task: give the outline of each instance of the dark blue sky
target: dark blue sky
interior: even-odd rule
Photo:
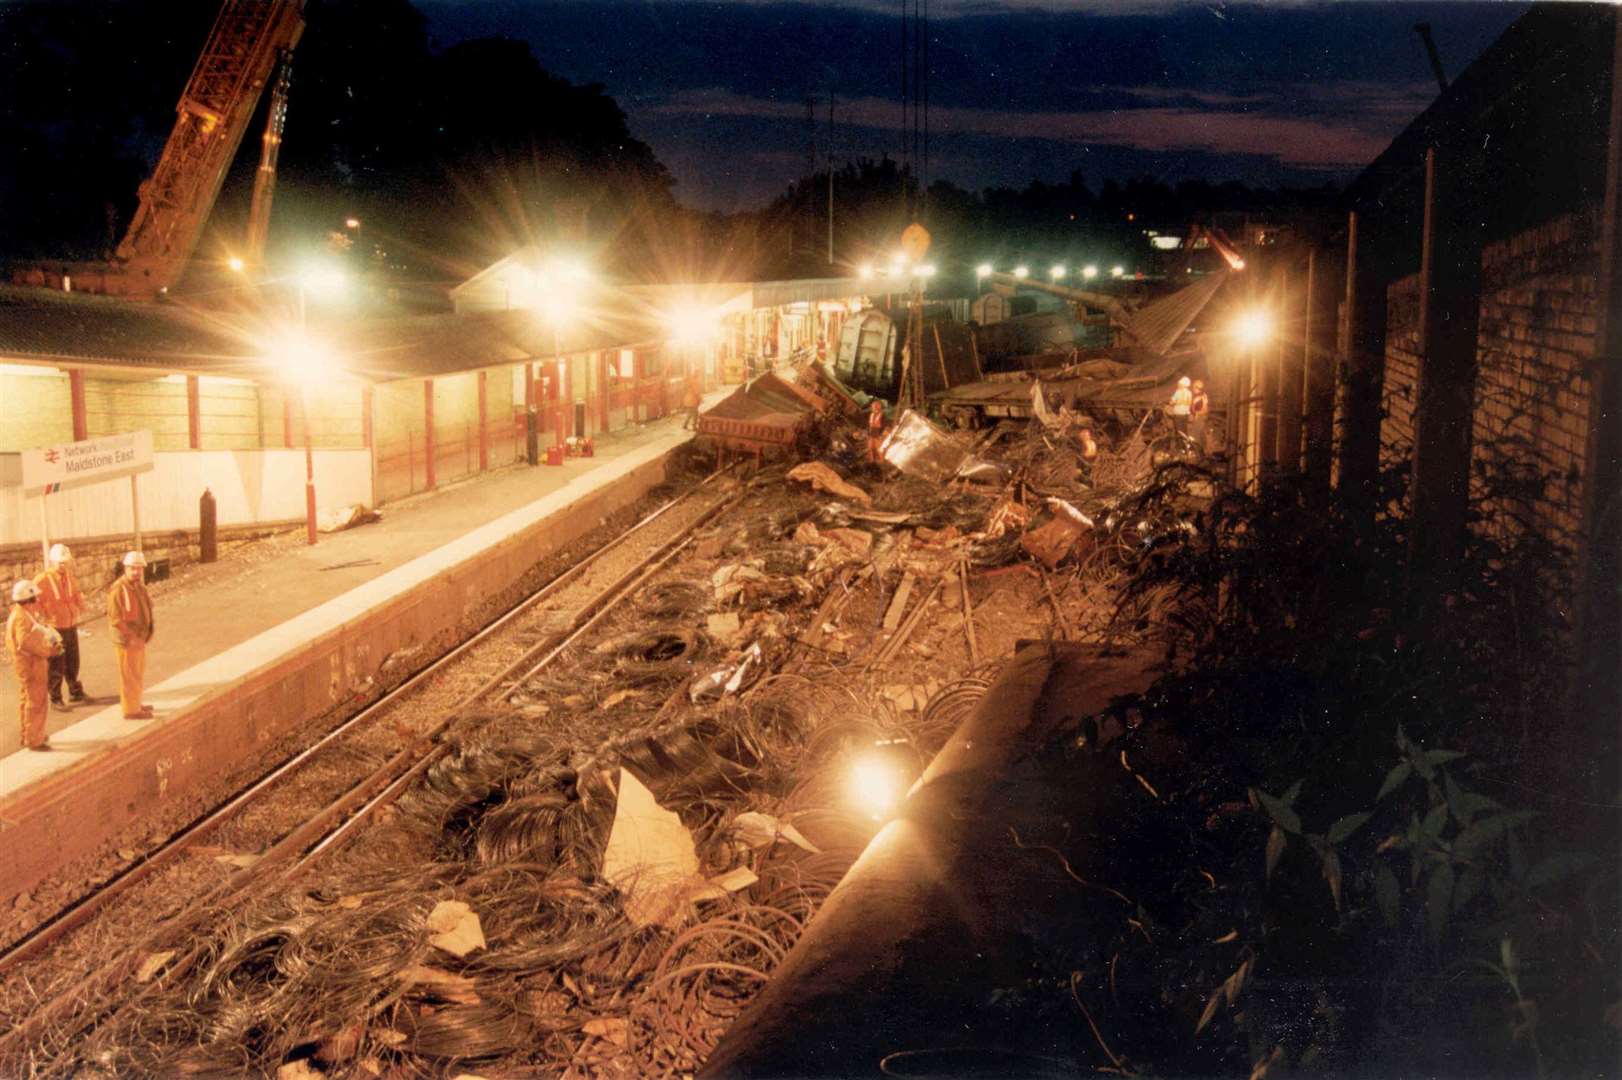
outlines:
[[[1414,23],[1431,22],[1449,76],[1456,75],[1527,7],[1520,3],[1389,4],[1373,2],[1248,5],[1072,0],[930,0],[930,175],[972,188],[1063,180],[1078,168],[1095,187],[1107,177],[1240,179],[1251,184],[1309,184],[1348,179],[1433,99],[1437,90]],[[825,152],[827,94],[836,93],[835,157],[901,155],[900,0],[421,0],[438,44],[495,33],[528,40],[544,66],[576,82],[600,82],[625,107],[634,134],[650,143],[677,178],[680,199],[710,209],[746,209],[765,202],[805,169],[808,139],[804,98],[818,98],[818,156]]]

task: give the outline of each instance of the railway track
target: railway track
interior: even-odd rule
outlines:
[[[187,933],[238,897],[294,872],[347,843],[379,808],[390,803],[451,749],[446,737],[473,705],[497,701],[557,658],[574,641],[594,627],[680,552],[696,531],[735,504],[740,493],[721,493],[711,479],[661,506],[388,693],[172,835],[122,871],[36,927],[0,955],[0,980],[24,979],[48,948],[88,932],[99,916],[114,915],[120,899],[133,908],[144,891],[170,876],[186,881],[187,855],[224,836],[234,849],[251,851],[250,863],[220,881],[216,873],[182,909],[160,919],[141,940],[125,944],[96,968],[11,1021],[10,1030],[0,1036],[0,1073],[25,1072],[37,1039],[48,1031],[58,1038],[91,1025],[114,1008],[109,991],[137,977],[143,961],[167,951],[176,956],[166,970],[183,970],[197,947],[187,947]],[[274,821],[300,820],[291,830],[275,830]]]

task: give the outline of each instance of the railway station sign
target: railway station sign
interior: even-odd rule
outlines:
[[[137,474],[154,469],[153,437],[150,429],[22,451],[20,455],[22,485],[26,493],[46,495],[71,488]]]

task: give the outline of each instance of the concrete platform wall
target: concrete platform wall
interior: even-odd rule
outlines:
[[[604,516],[629,506],[666,478],[664,455],[636,463],[612,480],[516,530],[507,517],[337,598],[163,684],[158,690],[178,694],[187,688],[173,684],[184,680],[209,689],[172,719],[146,729],[95,758],[26,787],[0,807],[0,903],[31,888],[61,865],[97,850],[138,817],[230,773],[263,746],[307,720],[364,698],[389,655],[428,645],[460,631],[523,578],[540,559],[588,533]]]

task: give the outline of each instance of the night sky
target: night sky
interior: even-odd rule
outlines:
[[[1527,7],[1519,3],[1392,4],[1376,3],[1246,5],[1045,0],[929,0],[930,179],[948,179],[970,189],[1064,180],[1077,168],[1094,188],[1108,178],[1235,179],[1254,185],[1310,186],[1349,179],[1434,98],[1438,91],[1414,23],[1431,22],[1447,74],[1454,77]],[[809,141],[804,99],[818,98],[818,159],[826,153],[828,91],[835,92],[835,159],[902,155],[900,0],[420,0],[437,45],[495,33],[529,41],[542,65],[573,81],[602,83],[628,113],[633,133],[648,142],[677,178],[676,196],[690,205],[719,210],[754,209],[805,171]]]

